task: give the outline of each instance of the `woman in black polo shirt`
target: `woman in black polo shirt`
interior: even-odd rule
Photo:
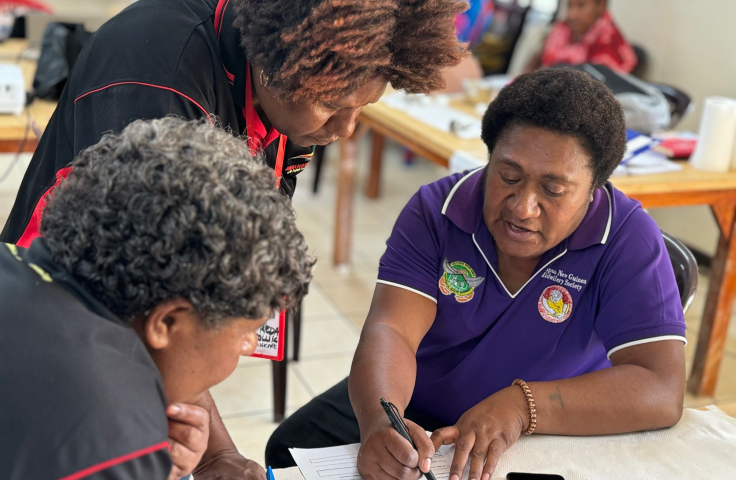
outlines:
[[[314,144],[325,144],[350,135],[363,105],[377,101],[387,84],[411,92],[428,92],[442,87],[442,69],[457,63],[466,53],[455,37],[454,16],[467,6],[456,0],[247,0],[139,0],[101,27],[82,51],[27,172],[0,241],[27,247],[36,236],[47,195],[69,174],[71,161],[84,149],[97,143],[105,131],[119,132],[133,120],[159,118],[174,115],[189,119],[208,117],[239,135],[247,135],[252,152],[262,151],[285,194],[293,195],[297,174],[308,164]],[[201,401],[212,417],[210,444],[199,479],[211,474],[226,478],[266,478],[262,468],[238,455],[208,394]]]
[[[361,107],[378,100],[387,84],[412,92],[429,92],[443,86],[441,69],[457,63],[464,55],[464,47],[456,40],[453,18],[466,5],[456,0],[359,0],[348,2],[337,0],[283,0],[264,2],[253,0],[140,0],[109,21],[93,36],[80,55],[21,186],[19,194],[0,240],[27,247],[36,236],[46,196],[69,172],[69,164],[81,150],[97,143],[105,131],[117,132],[134,119],[148,119],[174,115],[189,119],[210,116],[237,135],[247,135],[252,152],[262,150],[286,194],[293,195],[297,174],[307,166],[314,146],[352,135]]]

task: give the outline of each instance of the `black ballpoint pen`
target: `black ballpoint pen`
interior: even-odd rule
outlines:
[[[382,398],[380,400],[381,405],[386,413],[394,429],[411,444],[411,445],[416,451],[416,446],[409,435],[407,427],[400,415],[396,406]],[[429,480],[437,480],[431,469],[428,472],[424,473],[425,477]]]

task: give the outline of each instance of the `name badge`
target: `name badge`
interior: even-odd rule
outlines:
[[[285,311],[277,312],[271,317],[267,321],[257,332],[258,338],[258,346],[252,356],[271,360],[280,361],[284,359],[284,345],[282,332],[284,331],[285,325]]]

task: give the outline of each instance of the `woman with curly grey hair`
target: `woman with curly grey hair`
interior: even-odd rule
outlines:
[[[0,387],[0,422],[4,445],[0,460],[0,478],[85,478],[94,474],[117,479],[177,479],[189,474],[200,460],[208,442],[210,424],[208,411],[194,404],[211,387],[225,379],[236,368],[239,356],[252,354],[257,345],[256,331],[274,311],[295,307],[308,290],[313,263],[289,202],[274,186],[273,171],[250,155],[241,141],[205,123],[168,118],[147,122],[135,121],[119,135],[108,135],[78,156],[68,179],[57,189],[44,214],[40,237],[27,249],[0,244],[0,332],[14,341],[0,348],[0,364],[7,366]]]

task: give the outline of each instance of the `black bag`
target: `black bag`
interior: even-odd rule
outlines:
[[[41,51],[33,83],[33,89],[30,100],[37,97],[48,100],[58,101],[71,71],[85,43],[93,33],[86,32],[82,24],[54,23],[49,23],[44,33]]]
[[[612,92],[623,108],[625,116],[626,128],[647,134],[668,128],[671,122],[670,104],[660,90],[629,74],[614,71],[605,66],[586,63],[579,65],[559,65],[552,68],[571,68],[585,72],[604,83]]]

